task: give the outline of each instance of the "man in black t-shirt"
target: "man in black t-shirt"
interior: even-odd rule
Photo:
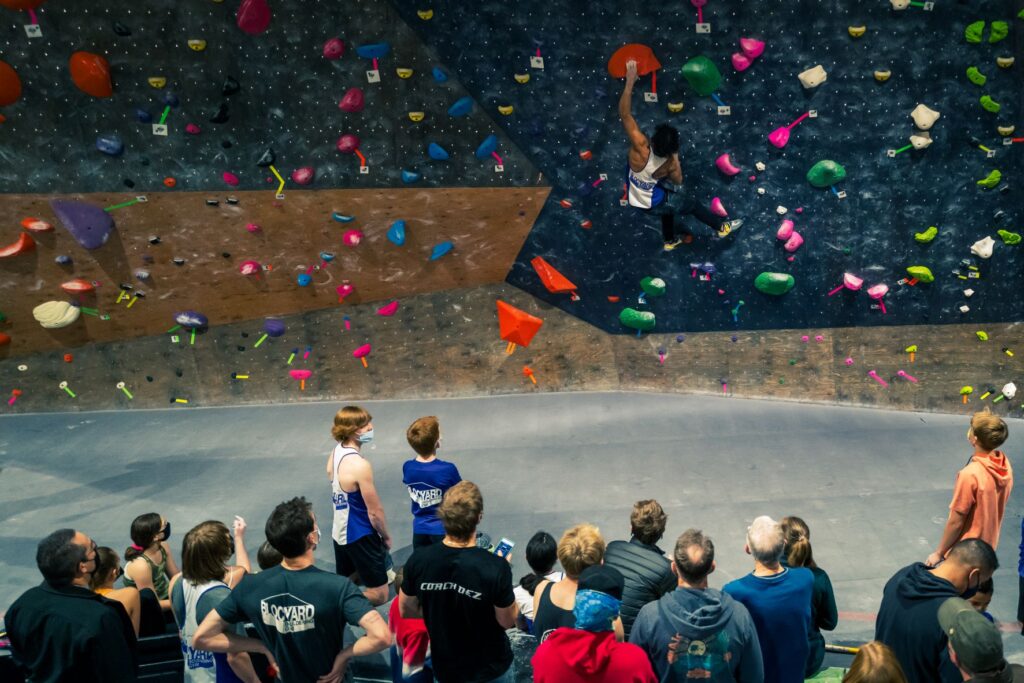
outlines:
[[[442,683],[503,683],[511,681],[512,651],[505,630],[514,627],[517,614],[509,562],[476,546],[476,528],[482,518],[483,502],[479,488],[471,482],[463,481],[447,490],[437,512],[446,533],[443,543],[418,548],[404,566],[404,581],[399,595],[401,615],[406,618],[424,618],[431,643],[431,653],[435,677]]]
[[[310,504],[302,497],[277,505],[266,524],[266,538],[284,557],[281,565],[245,578],[203,621],[193,639],[193,648],[215,652],[260,652],[276,659],[282,681],[334,683],[342,679],[351,657],[370,655],[390,647],[391,635],[386,624],[354,584],[346,578],[314,568],[314,552],[321,537]],[[240,636],[228,630],[229,625],[246,621],[253,622],[261,640]],[[357,624],[367,632],[351,646],[343,649],[344,630],[347,624]]]

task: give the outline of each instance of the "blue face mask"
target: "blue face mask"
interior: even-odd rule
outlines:
[[[361,434],[357,435],[357,440],[359,443],[364,445],[372,442],[374,438],[374,430],[371,428],[368,432]]]

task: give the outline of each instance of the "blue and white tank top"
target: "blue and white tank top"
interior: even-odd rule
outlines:
[[[332,535],[333,540],[339,545],[346,545],[354,542],[365,536],[375,532],[370,522],[367,508],[360,491],[347,492],[342,489],[337,476],[339,466],[344,459],[352,455],[359,457],[359,452],[352,448],[344,447],[340,444],[334,449],[332,464],[332,500],[334,511]]]
[[[659,205],[665,200],[665,192],[661,185],[659,179],[655,179],[653,175],[668,159],[659,157],[650,150],[647,162],[642,171],[636,172],[627,164],[628,196],[628,202],[630,206],[645,209],[649,209]]]
[[[199,602],[206,592],[221,587],[228,588],[222,581],[213,581],[197,585],[183,578],[180,580],[184,601],[184,622],[179,631],[184,661],[184,683],[221,683],[227,681],[235,682],[239,680],[228,665],[226,654],[193,649],[192,644],[195,632],[198,628],[197,617]]]

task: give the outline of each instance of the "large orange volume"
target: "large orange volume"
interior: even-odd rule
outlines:
[[[20,11],[34,9],[40,6],[46,0],[0,0],[0,5],[9,9]]]
[[[73,82],[82,91],[94,97],[103,98],[112,96],[113,90],[109,63],[103,56],[81,51],[73,53],[69,61],[69,66]]]
[[[0,106],[6,106],[14,103],[21,97],[22,91],[21,81],[16,72],[10,65],[0,60]]]

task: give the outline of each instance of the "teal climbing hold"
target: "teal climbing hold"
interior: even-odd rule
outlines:
[[[479,159],[486,159],[496,152],[498,140],[496,135],[492,134],[484,139],[475,151],[475,156]]]
[[[455,117],[460,117],[469,114],[472,110],[473,102],[472,98],[467,96],[459,99],[448,109],[448,115]]]
[[[443,161],[448,160],[450,157],[449,153],[442,147],[435,143],[430,143],[428,147],[428,155],[431,159]]]
[[[388,240],[398,246],[403,246],[406,239],[406,224],[404,220],[396,220],[390,227],[387,233]]]
[[[831,160],[823,160],[816,163],[807,173],[806,177],[812,186],[820,188],[828,188],[840,182],[846,178],[846,171],[844,167],[836,162]]]
[[[681,72],[691,87],[701,96],[709,96],[717,90],[721,81],[721,74],[713,62],[702,55],[691,59],[682,67]]]
[[[354,216],[342,214],[335,211],[332,215],[332,219],[340,223],[347,223],[352,222],[355,218]]]
[[[664,295],[666,290],[666,284],[664,280],[660,278],[646,277],[641,280],[641,288],[647,296],[654,298]]]
[[[433,249],[429,260],[434,261],[451,252],[454,247],[453,242],[447,241],[436,245]]]
[[[654,312],[644,311],[639,311],[635,309],[627,307],[620,312],[619,317],[620,323],[627,327],[641,331],[649,331],[655,328],[656,318]]]
[[[403,183],[407,184],[411,184],[417,182],[422,178],[422,174],[412,171],[403,169],[401,173],[401,178]]]
[[[795,284],[795,280],[793,276],[785,273],[769,272],[762,272],[755,278],[754,285],[757,290],[765,294],[775,296],[780,296],[791,290]]]

